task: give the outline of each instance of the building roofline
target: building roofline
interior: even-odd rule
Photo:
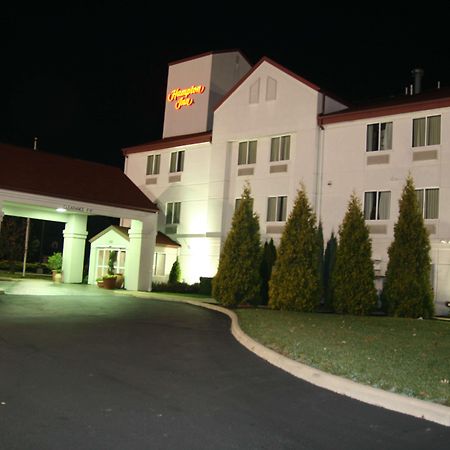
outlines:
[[[237,49],[230,49],[226,50],[210,51],[188,57],[173,61],[168,63],[169,68],[170,66],[186,62],[204,57],[217,54],[232,53],[239,53],[246,61],[251,67],[252,65],[248,58],[247,57],[241,50]]]
[[[117,167],[47,152],[13,145],[0,143],[0,158],[2,162],[0,169],[0,189],[12,192],[18,192],[58,199],[76,201],[124,209],[154,213],[158,211],[158,207]],[[113,184],[113,188],[109,188],[108,184]],[[26,160],[27,164],[22,163]]]
[[[347,110],[318,116],[318,121],[319,125],[324,125],[370,118],[400,114],[404,113],[413,112],[450,106],[450,91],[444,92],[438,98],[439,92],[434,91],[430,93],[417,94],[412,97],[405,96],[376,105],[377,104],[370,105],[363,107],[352,108]]]
[[[212,138],[212,131],[207,131],[209,132],[204,132],[192,134],[176,136],[173,136],[155,141],[124,148],[122,151],[123,155],[126,156],[130,154],[151,151],[160,150],[173,147],[190,145],[202,143],[211,142]]]
[[[129,241],[129,235],[128,233],[129,227],[125,227],[118,225],[111,225],[106,228],[98,233],[89,240],[90,244],[94,242],[107,233],[112,230],[116,232],[124,238]],[[167,247],[181,247],[181,245],[162,232],[157,230],[156,241],[156,245]]]
[[[347,106],[348,106],[347,102],[340,99],[335,95],[327,92],[314,83],[306,79],[290,70],[278,63],[268,57],[264,56],[259,61],[255,66],[236,83],[233,87],[221,100],[216,106],[214,110],[216,111],[221,105],[227,101],[227,100],[264,62],[266,62],[305,85],[316,91],[325,95]]]
[[[117,225],[111,225],[106,228],[95,235],[90,239],[89,240],[90,244],[97,240],[101,237],[103,236],[111,230],[114,230],[124,238],[128,240],[129,240],[129,236],[127,231],[124,231],[129,229],[128,227],[124,227]]]

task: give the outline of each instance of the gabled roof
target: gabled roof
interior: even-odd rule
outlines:
[[[203,132],[185,135],[174,136],[146,143],[135,146],[129,147],[122,149],[124,156],[127,156],[128,154],[159,150],[181,146],[196,144],[201,143],[211,142],[212,136],[212,132]]]
[[[370,103],[347,109],[342,111],[319,116],[318,121],[320,125],[357,120],[368,118],[372,118],[433,109],[450,106],[450,88],[444,88],[413,95],[406,95],[385,100],[379,101],[374,101]]]
[[[116,225],[111,225],[106,228],[94,236],[90,239],[89,240],[90,243],[94,242],[112,230],[119,234],[120,235],[127,240],[129,240],[129,237],[128,232],[129,228],[127,227],[120,226]]]
[[[0,143],[0,189],[15,191],[89,203],[141,211],[156,212],[158,208],[124,173],[120,168],[66,157],[35,150]]]
[[[89,242],[92,243],[94,242],[104,235],[110,231],[113,231],[117,233],[127,240],[129,240],[128,227],[126,227],[115,225],[111,225],[106,228],[90,239]],[[181,245],[160,231],[158,231],[156,238],[156,245],[168,247],[181,247]]]
[[[243,78],[236,84],[234,86],[221,100],[216,106],[215,109],[216,110],[247,80],[265,61],[286,74],[290,76],[296,80],[316,91],[322,93],[335,100],[346,105],[346,102],[336,96],[325,91],[317,85],[304,78],[297,74],[291,71],[280,64],[267,57],[263,57]]]

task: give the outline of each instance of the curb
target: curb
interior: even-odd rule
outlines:
[[[324,372],[288,358],[262,345],[244,333],[240,327],[237,315],[232,311],[220,306],[188,299],[166,298],[168,299],[158,298],[157,300],[180,302],[198,306],[225,314],[231,319],[231,333],[239,343],[258,356],[275,366],[301,379],[317,386],[331,391],[369,404],[430,421],[450,428],[450,407],[386,391],[369,386],[357,383],[351,380]],[[132,296],[143,298],[151,297],[136,293]]]

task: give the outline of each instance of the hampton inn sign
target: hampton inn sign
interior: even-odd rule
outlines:
[[[195,103],[191,95],[198,94],[203,94],[206,89],[204,85],[193,85],[190,87],[182,89],[178,88],[174,89],[168,94],[167,99],[168,102],[174,102],[174,109],[178,110],[186,106],[186,107],[190,106]]]

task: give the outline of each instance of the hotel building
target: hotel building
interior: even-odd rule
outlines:
[[[169,64],[163,135],[161,140],[123,149],[126,175],[159,207],[158,229],[180,244],[178,254],[184,280],[190,283],[197,282],[201,276],[212,277],[216,273],[221,247],[231,226],[232,215],[246,183],[250,183],[255,211],[259,216],[262,239],[278,242],[300,185],[304,185],[315,212],[322,222],[326,241],[332,231],[337,232],[353,192],[361,198],[372,241],[374,267],[379,288],[387,267],[387,249],[393,238],[393,228],[398,216],[398,201],[408,173],[413,176],[432,246],[432,283],[434,288],[437,314],[449,313],[445,304],[450,297],[450,90],[440,89],[426,93],[413,93],[365,107],[354,108],[316,85],[267,58],[261,59],[253,68],[239,51],[209,53]],[[416,88],[421,79],[417,73]]]

